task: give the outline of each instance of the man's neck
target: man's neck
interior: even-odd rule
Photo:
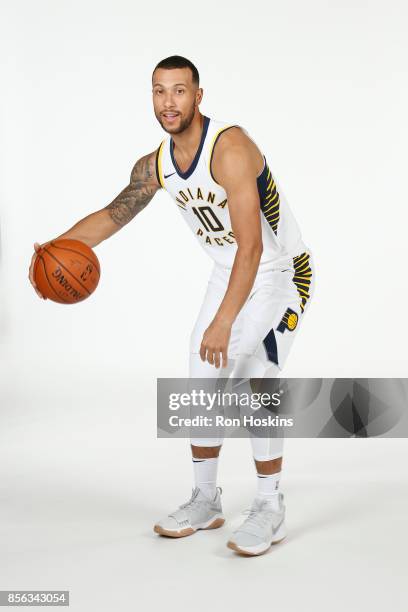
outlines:
[[[177,151],[179,158],[188,160],[194,156],[198,148],[201,138],[204,121],[204,116],[198,112],[193,119],[189,127],[181,133],[172,135],[174,143],[174,147]]]

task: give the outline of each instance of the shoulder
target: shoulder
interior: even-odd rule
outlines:
[[[157,149],[141,157],[135,164],[132,170],[131,177],[131,183],[141,182],[146,183],[154,187],[161,188],[161,185],[158,179],[157,170],[157,159],[161,144]]]
[[[211,163],[211,170],[214,180],[218,181],[216,177],[221,177],[226,173],[232,172],[237,174],[244,170],[257,177],[263,169],[263,155],[253,140],[251,139],[243,128],[239,126],[233,126],[225,129],[218,137],[214,147]]]
[[[243,128],[237,125],[230,126],[226,126],[221,132],[218,137],[217,142],[217,146],[222,149],[229,146],[238,145],[244,145],[250,140],[246,134]]]

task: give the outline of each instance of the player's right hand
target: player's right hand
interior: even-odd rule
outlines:
[[[45,245],[41,245],[35,241],[34,246],[34,251],[35,251],[32,257],[30,266],[29,270],[29,274],[28,278],[29,278],[31,284],[39,297],[46,300],[47,298],[41,294],[36,285],[34,277],[34,268],[35,262],[37,258],[37,254],[41,249],[41,247]]]

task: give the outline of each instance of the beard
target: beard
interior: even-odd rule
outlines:
[[[170,134],[177,134],[181,133],[189,127],[193,120],[195,113],[195,102],[190,111],[184,119],[181,119],[179,128],[173,129],[167,129],[163,123],[160,114],[157,118],[163,130]]]

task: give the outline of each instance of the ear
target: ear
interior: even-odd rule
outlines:
[[[198,88],[196,94],[196,103],[198,106],[201,102],[203,97],[203,90],[202,88]]]

